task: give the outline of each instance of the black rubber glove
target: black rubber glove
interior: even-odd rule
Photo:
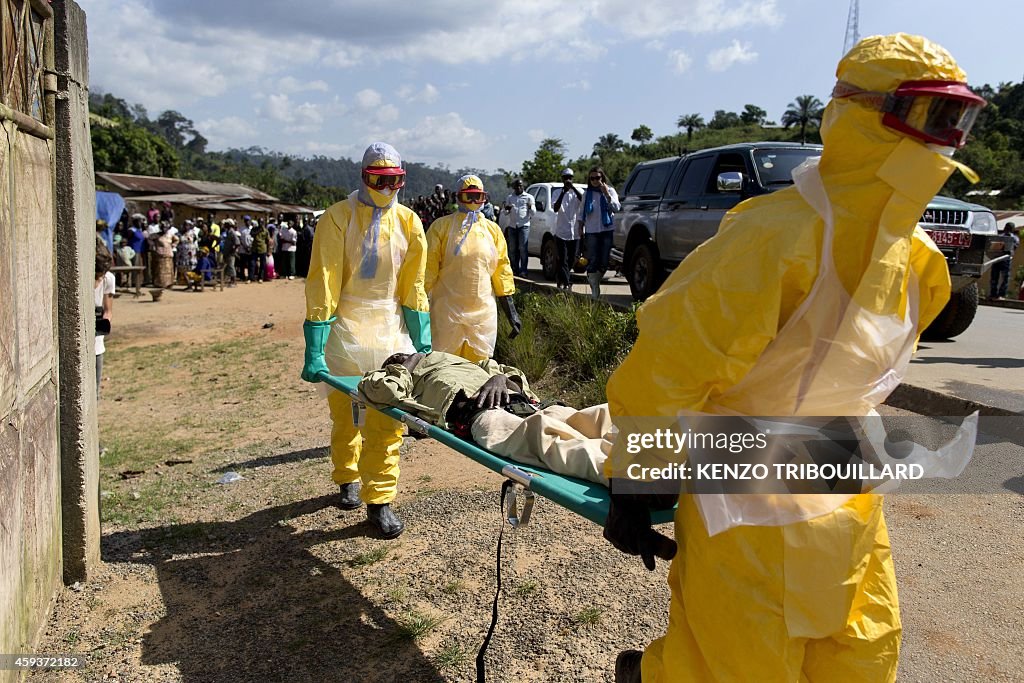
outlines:
[[[511,325],[512,330],[509,336],[510,339],[517,337],[521,330],[522,324],[521,320],[516,310],[511,296],[497,297],[497,298],[503,310]]]
[[[670,499],[660,496],[616,495],[612,494],[609,510],[603,535],[615,548],[629,555],[639,555],[647,569],[653,571],[655,567],[655,557],[670,561],[675,555],[677,550],[677,542],[652,529],[650,501],[656,509],[668,509],[674,502],[674,496]]]
[[[509,392],[507,379],[505,375],[495,375],[490,378],[481,388],[473,398],[476,400],[476,408],[488,409],[505,405],[509,402]]]

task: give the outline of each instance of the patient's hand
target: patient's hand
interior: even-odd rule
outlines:
[[[502,406],[509,402],[509,389],[507,379],[505,375],[495,375],[490,378],[481,388],[474,397],[476,401],[476,407],[486,409]]]

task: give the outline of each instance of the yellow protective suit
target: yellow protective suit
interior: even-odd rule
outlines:
[[[495,297],[511,296],[516,291],[504,237],[500,228],[477,212],[471,225],[467,225],[469,213],[462,210],[435,220],[427,232],[427,254],[425,286],[430,301],[432,344],[434,350],[454,354],[475,362],[492,358],[497,336],[497,309]]]
[[[856,385],[840,392],[850,414],[861,414],[884,397],[885,367],[844,370],[836,349],[869,349],[874,341],[869,330],[851,328],[848,312],[887,320],[911,336],[935,318],[949,297],[949,275],[942,255],[915,225],[926,205],[954,169],[952,160],[881,125],[881,114],[851,100],[832,100],[821,124],[824,149],[818,169],[828,204],[820,209],[831,215],[834,277],[848,295],[846,310],[833,311],[831,339],[815,338],[803,324],[786,327],[792,318],[815,320],[810,329],[827,328],[827,309],[804,306],[822,271],[826,221],[796,187],[743,202],[726,216],[717,235],[690,255],[638,312],[639,339],[609,382],[606,395],[619,429],[629,429],[630,416],[675,416],[684,411],[762,415],[835,415],[835,404],[808,402],[799,381],[770,372],[790,365],[807,370],[796,377],[820,384],[835,372],[838,383],[866,378],[862,400],[855,400]],[[682,494],[674,525],[679,549],[670,569],[671,604],[667,634],[647,647],[642,665],[644,683],[707,681],[890,681],[895,679],[901,630],[895,578],[880,495],[855,495],[839,508],[809,521],[779,526],[739,526],[710,537],[694,496]],[[946,51],[922,38],[899,34],[862,40],[839,64],[837,77],[870,91],[890,91],[903,81],[933,79],[964,81],[966,77]],[[609,462],[623,457],[620,438]]]
[[[428,302],[423,286],[426,251],[426,241],[420,220],[412,210],[393,201],[389,207],[387,198],[365,187],[327,209],[317,224],[306,285],[307,321],[326,321],[335,318],[325,349],[325,361],[333,375],[354,375],[377,369],[391,353],[415,351],[403,315],[403,308],[426,317]],[[331,443],[334,482],[341,485],[362,479],[361,498],[370,505],[392,502],[397,490],[399,449],[402,439],[401,424],[376,411],[367,411],[365,425],[361,430],[354,423],[349,398],[332,389],[327,396],[333,423]],[[359,199],[364,189],[374,204],[382,207],[376,239],[370,230],[374,208]],[[376,254],[371,268],[365,269],[367,249]]]

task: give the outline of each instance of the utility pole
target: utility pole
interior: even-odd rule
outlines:
[[[844,46],[843,49],[843,55],[849,52],[852,48],[860,39],[858,26],[859,22],[859,0],[851,0],[849,9]]]

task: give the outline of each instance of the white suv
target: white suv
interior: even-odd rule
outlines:
[[[539,257],[542,267],[543,274],[547,280],[555,280],[556,260],[556,249],[553,237],[556,221],[556,214],[552,207],[559,197],[563,186],[561,182],[532,183],[525,191],[534,197],[536,205],[536,212],[532,219],[527,248],[529,255]],[[586,189],[585,185],[576,182],[575,186],[582,194]],[[581,248],[581,257],[584,252]]]

